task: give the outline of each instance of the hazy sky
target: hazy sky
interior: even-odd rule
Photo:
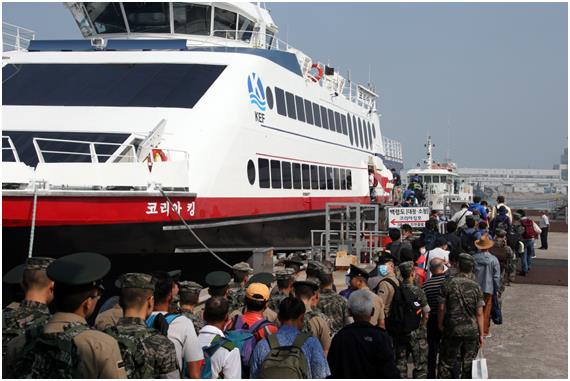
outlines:
[[[424,157],[423,144],[427,134],[431,134],[436,145],[435,159],[444,160],[449,145],[450,157],[462,167],[550,168],[559,161],[563,148],[567,147],[568,115],[568,78],[567,3],[438,3],[266,3],[280,29],[280,37],[320,62],[328,62],[343,74],[350,68],[353,80],[364,83],[368,82],[370,66],[372,82],[380,95],[378,110],[381,114],[381,125],[384,135],[402,141],[406,168],[414,165]],[[35,30],[39,39],[68,38],[82,38],[72,18],[61,3],[2,3],[2,20]]]

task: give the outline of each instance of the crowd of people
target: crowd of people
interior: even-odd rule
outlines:
[[[92,253],[79,253],[57,258],[33,257],[7,274],[3,280],[20,283],[25,295],[22,301],[8,305],[3,311],[3,376],[13,378],[406,378],[470,378],[472,361],[491,334],[491,322],[502,324],[501,297],[514,278],[520,257],[522,276],[531,271],[534,242],[542,230],[520,210],[512,213],[501,197],[490,211],[475,199],[476,208],[467,206],[445,223],[445,234],[441,233],[438,215],[434,214],[417,239],[409,225],[389,231],[390,242],[373,258],[374,266],[350,266],[345,278],[346,288],[337,292],[332,262],[308,260],[298,253],[286,258],[274,273],[254,272],[247,262],[237,263],[230,269],[214,271],[206,274],[204,287],[197,282],[181,279],[181,271],[123,274],[114,282],[119,292],[102,303],[102,281],[110,271],[111,263],[106,257]]]

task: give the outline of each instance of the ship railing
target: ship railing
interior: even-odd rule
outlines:
[[[2,156],[4,162],[4,151],[10,151],[12,155],[15,162],[20,162],[20,159],[16,149],[13,143],[11,138],[8,136],[2,136],[2,151],[3,155]],[[8,145],[9,146],[4,146],[5,140]],[[8,160],[11,161],[13,160]]]
[[[119,161],[130,162],[134,162],[138,161],[134,145],[128,144],[101,142],[95,142],[63,139],[43,138],[37,138],[33,138],[33,145],[40,163],[46,163],[44,154],[59,155],[71,155],[89,157],[92,163],[100,163],[100,157],[108,158],[102,162],[114,162]],[[39,142],[43,142],[48,142],[65,143],[74,145],[75,147],[83,145],[87,146],[90,152],[80,152],[69,150],[56,150],[42,149]],[[98,146],[114,147],[116,148],[113,153],[102,153],[97,151]]]
[[[30,41],[35,39],[35,32],[32,30],[14,25],[6,22],[2,22],[2,31],[3,47],[3,51],[8,51],[13,50],[20,51],[24,51],[29,47]]]

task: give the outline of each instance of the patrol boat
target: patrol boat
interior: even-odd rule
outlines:
[[[457,165],[450,161],[443,163],[434,162],[432,155],[432,149],[436,146],[432,143],[431,136],[428,136],[427,141],[424,145],[426,149],[426,157],[423,161],[423,167],[418,163],[418,168],[409,170],[407,173],[408,184],[413,182],[414,176],[422,185],[424,198],[425,198],[424,204],[434,210],[443,211],[447,214],[451,214],[451,204],[464,203],[468,203],[472,202],[473,194],[473,189],[471,185],[466,184],[464,179],[457,173]]]
[[[107,255],[130,254],[166,254],[181,250],[248,250],[261,247],[292,248],[309,246],[311,229],[320,229],[324,224],[324,210],[327,202],[369,203],[368,168],[373,167],[384,178],[376,199],[388,203],[390,173],[383,164],[384,151],[376,105],[377,94],[371,88],[352,81],[277,38],[278,28],[267,10],[252,3],[130,2],[65,2],[85,40],[31,41],[27,51],[12,51],[3,53],[3,143],[2,182],[3,230],[4,264],[18,263],[25,254],[56,256],[87,250]]]

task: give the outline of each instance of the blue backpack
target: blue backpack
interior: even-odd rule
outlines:
[[[156,329],[163,335],[166,337],[168,336],[168,329],[171,323],[177,318],[183,315],[180,314],[170,313],[165,315],[158,313],[148,317],[145,322],[147,327]],[[182,361],[183,365],[182,373],[183,377],[188,378],[189,374],[187,364],[186,362]]]
[[[204,357],[204,361],[201,372],[201,379],[212,379],[212,367],[211,360],[212,356],[216,353],[218,349],[222,347],[230,351],[236,348],[235,344],[227,338],[216,335],[211,342],[210,345],[202,347]],[[218,378],[224,378],[223,373],[220,373]]]

